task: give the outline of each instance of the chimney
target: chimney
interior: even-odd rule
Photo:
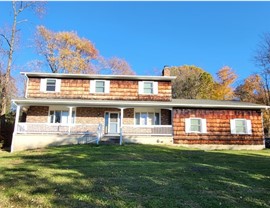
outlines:
[[[162,72],[162,76],[170,76],[170,67],[167,65],[165,65]]]

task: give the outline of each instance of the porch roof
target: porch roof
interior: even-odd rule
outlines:
[[[270,106],[263,105],[251,103],[236,101],[228,101],[208,100],[186,99],[173,99],[169,102],[157,101],[133,101],[111,100],[94,100],[72,99],[51,99],[29,98],[19,98],[11,100],[17,105],[29,106],[60,105],[70,106],[77,107],[109,107],[122,108],[145,107],[150,107],[171,108],[175,107],[190,108],[204,108],[227,109],[266,109],[270,108]]]
[[[21,72],[21,74],[27,76],[27,77],[38,78],[70,78],[89,79],[103,79],[108,80],[106,79],[113,80],[142,80],[161,81],[171,81],[177,78],[174,76],[151,76],[131,75],[112,75],[92,74],[74,74],[54,73],[50,73],[30,72]]]

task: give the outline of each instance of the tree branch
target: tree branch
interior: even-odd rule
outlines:
[[[11,45],[8,39],[4,34],[0,34],[0,36],[2,36],[6,41],[9,46],[10,48],[11,46]]]

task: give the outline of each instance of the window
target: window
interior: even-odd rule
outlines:
[[[45,92],[60,92],[61,83],[61,79],[53,79],[47,78],[45,79],[41,79],[40,90],[40,91]]]
[[[104,93],[105,91],[105,81],[96,81],[95,90],[95,92],[100,93]]]
[[[68,124],[68,122],[69,112],[67,111],[53,110],[51,111],[50,112],[49,119],[50,123],[57,123]],[[75,123],[75,111],[72,111],[72,116],[71,123]]]
[[[110,91],[110,81],[108,80],[91,80],[90,83],[90,93],[109,93]]]
[[[143,93],[146,94],[153,94],[153,82],[144,82],[143,85],[144,83],[143,88]]]
[[[139,81],[139,94],[145,94],[147,95],[158,94],[158,82],[148,81]]]
[[[56,80],[54,79],[47,79],[46,87],[46,91],[55,91],[56,89]]]
[[[136,113],[135,114],[135,124],[138,125],[160,125],[160,122],[159,117],[160,119],[160,115],[159,113],[149,112],[138,112]]]
[[[231,133],[234,134],[252,134],[251,120],[250,122],[250,120],[242,119],[232,119],[231,121],[230,119]]]
[[[189,118],[185,119],[185,132],[188,133],[207,133],[207,130],[206,119],[196,118]]]

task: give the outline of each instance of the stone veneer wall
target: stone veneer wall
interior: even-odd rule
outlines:
[[[174,143],[179,144],[227,144],[258,145],[262,145],[264,141],[263,127],[262,120],[261,112],[257,110],[231,110],[197,109],[177,109],[177,108],[173,110],[174,138]],[[230,125],[230,119],[235,119],[239,118],[251,120],[252,128],[252,135],[247,135],[231,134]],[[207,133],[185,133],[185,118],[193,118],[191,117],[202,118],[207,120]]]
[[[120,114],[120,109],[114,108],[102,108],[82,107],[77,107],[76,110],[76,119],[75,123],[80,124],[95,124],[104,123],[104,118],[105,112],[119,112]],[[46,123],[48,122],[48,118],[49,108],[48,106],[30,106],[27,112],[26,122],[31,123]],[[126,125],[134,125],[134,108],[126,108],[128,109],[124,109],[124,115],[123,124]],[[171,125],[171,111],[166,109],[161,109],[161,125]]]
[[[46,123],[48,122],[48,118],[49,108],[48,106],[30,106],[27,112],[26,121],[28,123]]]

